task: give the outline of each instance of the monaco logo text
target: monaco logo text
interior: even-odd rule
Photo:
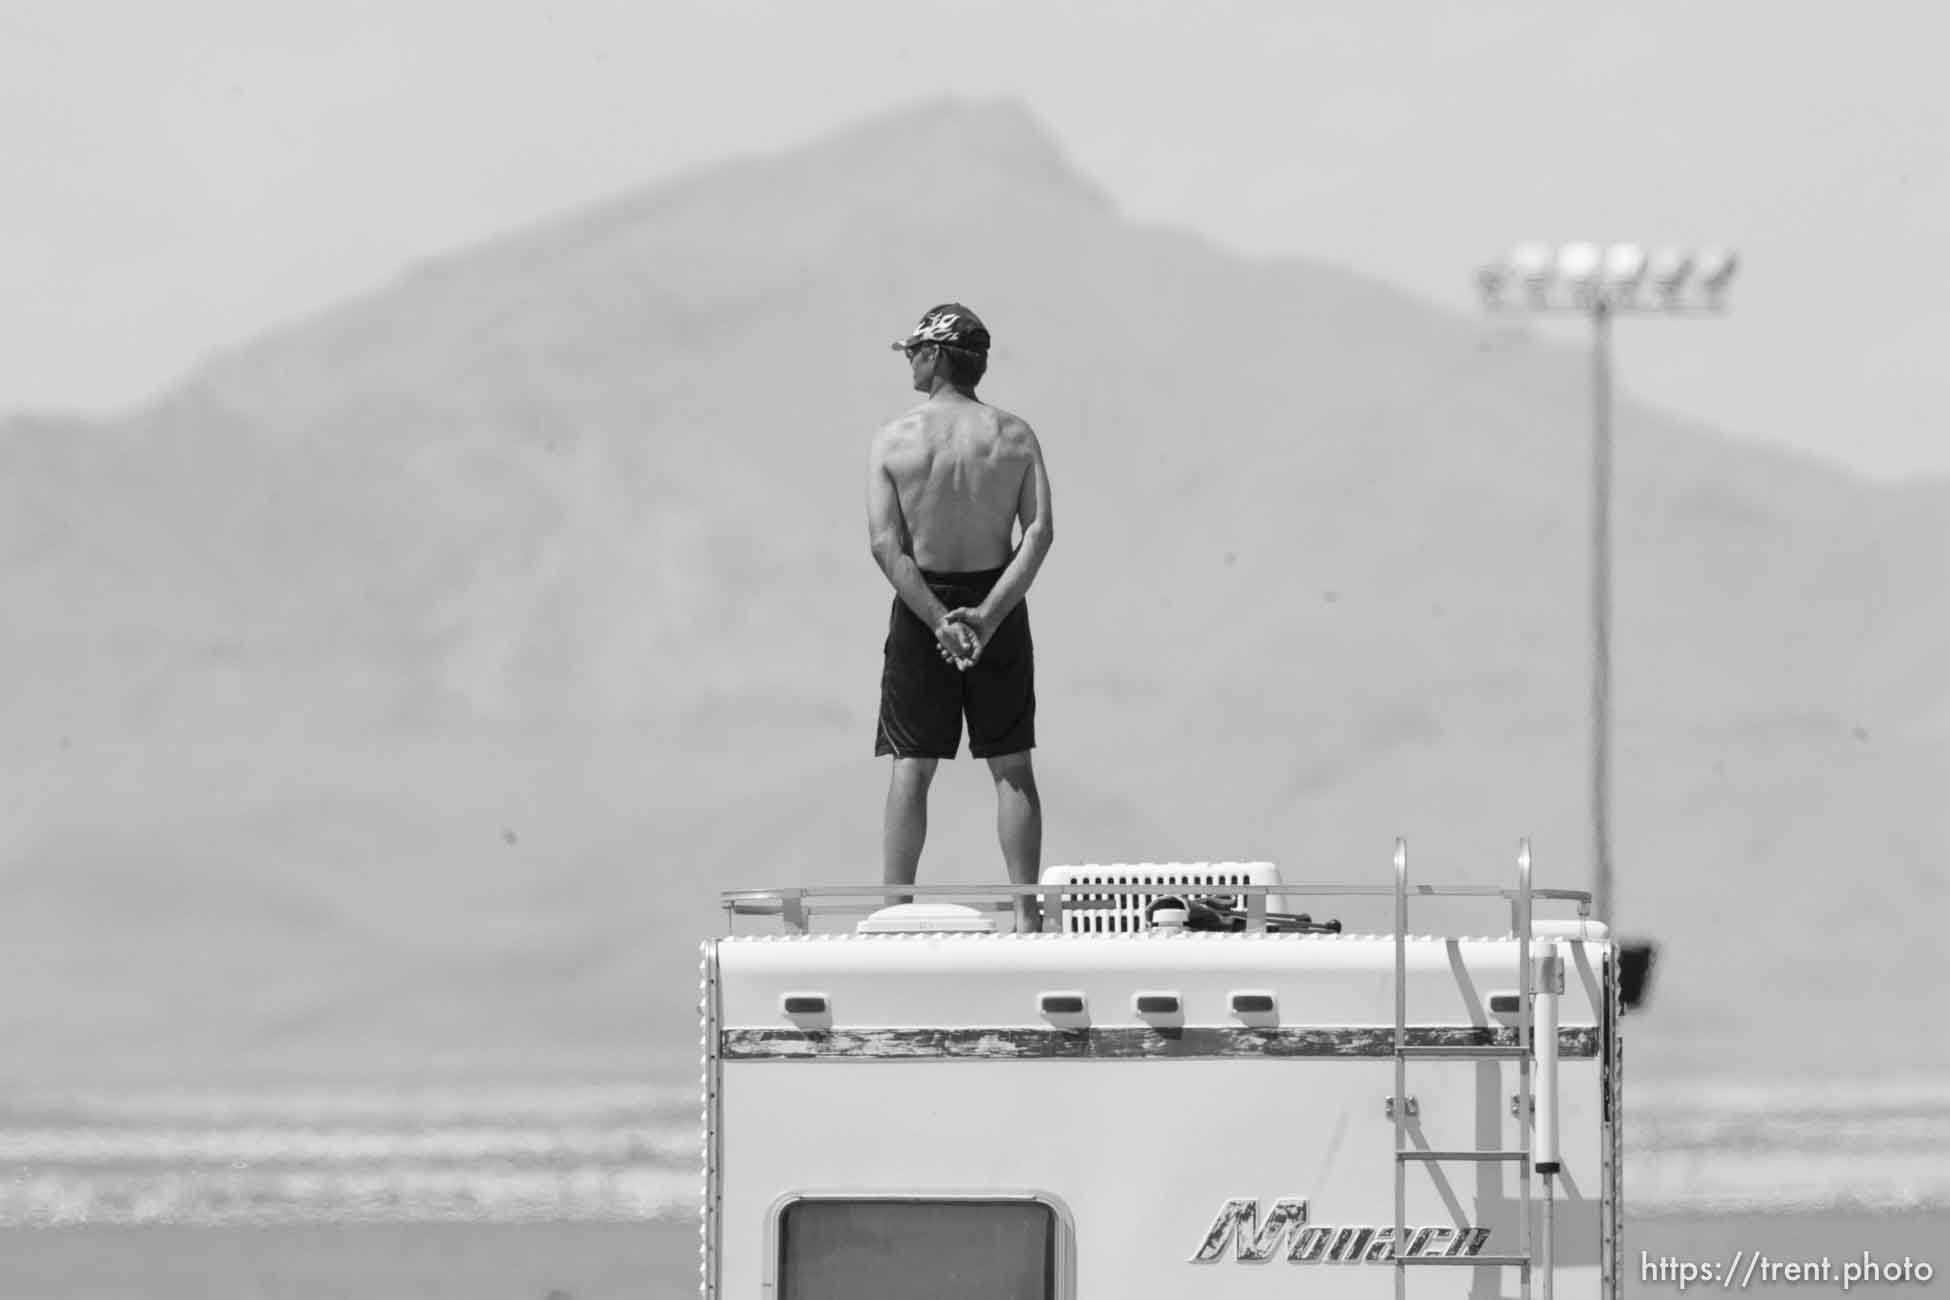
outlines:
[[[1308,1204],[1303,1198],[1274,1199],[1261,1222],[1256,1198],[1234,1198],[1226,1200],[1191,1260],[1198,1263],[1218,1263],[1226,1258],[1229,1245],[1236,1262],[1264,1263],[1283,1255],[1288,1262],[1337,1264],[1386,1263],[1394,1258],[1395,1225],[1317,1225],[1309,1222]],[[1473,1225],[1407,1226],[1402,1253],[1405,1257],[1472,1257],[1481,1253],[1491,1234],[1488,1229]]]

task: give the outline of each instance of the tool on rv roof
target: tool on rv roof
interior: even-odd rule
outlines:
[[[1159,911],[1181,911],[1185,913],[1183,928],[1193,931],[1220,932],[1242,932],[1248,927],[1248,912],[1236,906],[1236,900],[1232,894],[1184,897],[1168,896],[1156,899],[1146,908],[1146,921],[1155,925]],[[1267,912],[1265,916],[1267,930],[1271,932],[1296,933],[1341,933],[1339,920],[1316,922],[1306,913]]]

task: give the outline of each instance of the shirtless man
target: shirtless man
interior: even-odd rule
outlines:
[[[883,835],[884,883],[913,884],[926,834],[928,793],[939,759],[957,757],[965,712],[972,756],[986,759],[996,784],[999,839],[1011,881],[1019,884],[1038,881],[1042,831],[1041,806],[1031,764],[1034,733],[1033,651],[1025,596],[1053,541],[1050,486],[1037,436],[1024,420],[977,400],[973,391],[985,373],[991,337],[973,311],[953,302],[930,310],[910,334],[892,345],[907,356],[915,389],[927,399],[876,433],[869,461],[868,514],[871,549],[895,593],[886,643],[875,754],[893,756]],[[1040,914],[1031,899],[1018,899],[1018,929],[1040,928]]]

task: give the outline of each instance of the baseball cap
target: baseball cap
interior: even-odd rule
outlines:
[[[932,343],[968,351],[986,353],[991,345],[989,332],[978,316],[970,309],[960,303],[947,303],[932,308],[922,316],[914,330],[904,338],[891,343],[892,349],[902,350],[928,343]]]

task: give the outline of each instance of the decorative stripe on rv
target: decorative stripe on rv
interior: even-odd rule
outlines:
[[[1278,1057],[1390,1058],[1395,1052],[1395,1028],[1391,1025],[1320,1028],[1188,1027],[1184,1028],[1114,1027],[1079,1029],[1003,1027],[846,1029],[747,1028],[723,1030],[719,1039],[723,1060],[912,1059],[1100,1059]],[[1520,1044],[1514,1027],[1408,1027],[1404,1044],[1411,1048],[1515,1048]],[[1561,1058],[1596,1058],[1600,1032],[1594,1027],[1562,1027],[1558,1033]]]

